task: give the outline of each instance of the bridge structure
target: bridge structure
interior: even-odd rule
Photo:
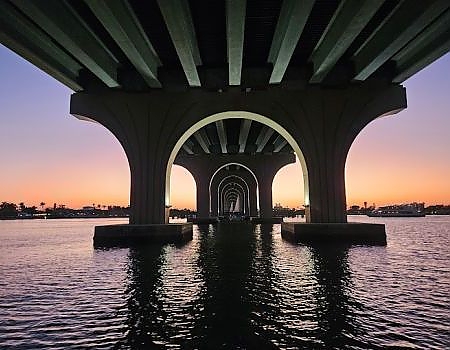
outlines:
[[[219,0],[215,1],[183,0],[46,0],[0,0],[0,42],[73,90],[69,111],[79,119],[99,122],[112,132],[122,145],[129,161],[131,177],[130,205],[131,209],[130,225],[165,228],[170,200],[170,174],[172,165],[178,163],[207,175],[194,175],[197,181],[214,182],[207,164],[214,163],[218,167],[236,164],[253,173],[261,200],[260,215],[264,215],[273,170],[292,149],[302,165],[307,225],[283,225],[287,237],[300,237],[299,230],[307,231],[305,241],[328,231],[325,239],[342,238],[349,232],[373,230],[368,226],[347,225],[344,169],[348,150],[359,132],[374,119],[399,112],[407,106],[405,89],[401,83],[450,50],[450,4],[448,0],[283,0]],[[208,185],[198,188],[199,210],[205,215],[211,215],[213,200],[205,201]],[[250,191],[228,192],[223,199],[231,200],[247,193],[248,211],[252,211],[250,183],[242,180]],[[259,171],[250,170],[250,163],[258,163]]]

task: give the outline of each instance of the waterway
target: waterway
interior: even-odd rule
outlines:
[[[314,248],[285,242],[280,236],[280,225],[258,226],[235,225],[201,228],[194,226],[194,240],[181,246],[169,245],[138,248],[93,249],[92,241],[93,225],[125,222],[117,219],[26,220],[0,221],[0,349],[10,349],[314,349],[450,349],[450,216],[428,216],[424,218],[384,218],[350,217],[352,221],[385,222],[388,234],[387,247],[330,247]]]

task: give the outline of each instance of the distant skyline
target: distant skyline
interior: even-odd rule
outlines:
[[[72,91],[0,44],[0,200],[38,206],[40,202],[63,204],[76,208],[93,204],[128,206],[130,181],[128,163],[122,148],[112,134],[101,125],[80,121],[69,114],[69,102]],[[418,201],[424,201],[426,205],[450,203],[450,53],[402,84],[407,88],[408,108],[399,114],[375,120],[364,129],[351,147],[346,166],[346,181],[347,205],[363,205],[364,201],[378,205]],[[278,203],[291,207],[299,207],[303,202],[303,183],[300,165],[296,163],[285,167],[276,175],[273,186],[273,204]],[[187,170],[174,165],[171,180],[171,204],[178,208],[195,208],[195,182]]]

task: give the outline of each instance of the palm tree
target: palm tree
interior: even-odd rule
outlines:
[[[40,204],[42,211],[44,211],[44,207],[46,203],[44,202],[40,202]]]

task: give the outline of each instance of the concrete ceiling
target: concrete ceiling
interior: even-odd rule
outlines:
[[[84,0],[0,0],[0,42],[75,91],[103,88],[123,89],[129,91],[144,91],[152,89],[175,89],[202,88],[216,90],[239,86],[244,89],[262,89],[274,84],[299,89],[309,85],[334,86],[353,84],[369,79],[382,79],[399,84],[450,50],[450,0],[301,0],[218,0],[210,1],[190,0]],[[203,149],[208,146],[200,134],[196,139]]]

